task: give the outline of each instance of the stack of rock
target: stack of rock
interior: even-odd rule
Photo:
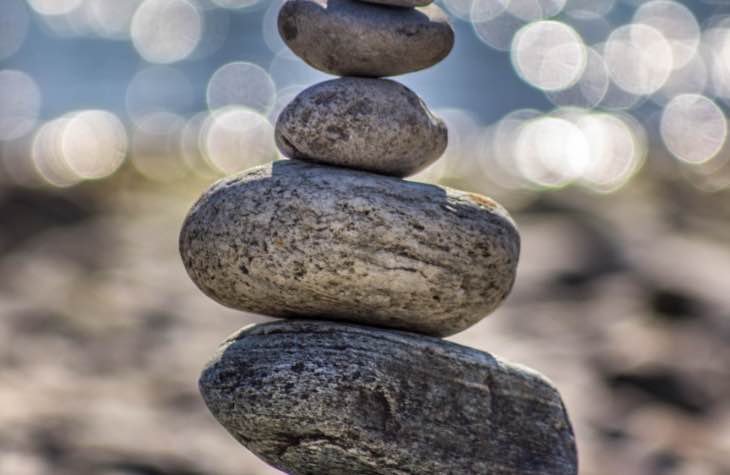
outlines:
[[[223,180],[207,191],[187,216],[180,238],[181,253],[189,275],[206,294],[226,306],[288,320],[248,327],[227,340],[202,374],[199,387],[212,414],[236,439],[272,466],[293,474],[576,474],[577,470],[574,436],[559,394],[548,381],[533,371],[507,363],[485,353],[439,339],[476,324],[502,302],[513,286],[521,238],[507,212],[493,200],[479,195],[400,179],[436,161],[447,147],[447,128],[409,88],[381,77],[421,70],[440,62],[453,47],[454,33],[444,13],[428,0],[287,0],[279,14],[279,30],[288,46],[312,67],[345,77],[317,84],[301,93],[282,113],[275,128],[278,146],[291,160],[278,161]]]

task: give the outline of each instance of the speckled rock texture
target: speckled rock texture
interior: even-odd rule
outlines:
[[[291,50],[311,66],[324,72],[341,76],[362,76],[377,77],[398,75],[425,69],[438,63],[449,54],[454,44],[454,32],[445,13],[435,4],[416,9],[397,8],[354,0],[288,0],[281,8],[278,21],[280,35]]]
[[[219,181],[201,197],[187,216],[180,237],[180,252],[190,277],[208,296],[229,307],[276,317],[304,317],[349,321],[442,336],[465,330],[496,308],[510,291],[514,281],[520,246],[519,234],[506,211],[494,201],[480,195],[368,173],[286,159]]]
[[[276,143],[285,156],[401,177],[417,173],[438,159],[445,151],[448,141],[447,128],[442,120],[434,116],[416,94],[401,84],[387,79],[358,78],[348,77],[322,82],[303,91],[280,114],[276,127]]]
[[[407,333],[326,322],[285,321],[249,327],[227,340],[203,372],[198,385],[207,405],[219,422],[242,444],[270,464],[292,475],[348,474],[401,474],[577,475],[577,457],[573,431],[559,393],[544,377],[529,369],[507,363],[488,354],[442,340]]]

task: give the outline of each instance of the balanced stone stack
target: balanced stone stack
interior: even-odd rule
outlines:
[[[576,474],[577,466],[574,436],[559,393],[545,378],[528,369],[506,363],[491,355],[439,339],[466,329],[497,308],[513,286],[520,247],[520,237],[508,213],[493,200],[477,194],[401,180],[436,161],[447,146],[447,128],[409,88],[381,77],[422,70],[444,59],[453,47],[454,33],[443,11],[426,0],[287,0],[279,14],[279,30],[287,45],[312,67],[344,77],[318,84],[302,92],[280,115],[276,128],[277,145],[288,158],[220,181],[204,194],[188,215],[180,236],[181,253],[189,275],[206,294],[224,305],[287,320],[247,327],[226,341],[204,371],[199,383],[205,402],[216,418],[236,439],[268,463],[290,474]]]

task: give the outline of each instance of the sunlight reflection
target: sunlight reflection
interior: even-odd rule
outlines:
[[[519,31],[515,37],[512,49],[512,60],[519,75],[526,81],[535,87],[547,91],[555,91],[565,89],[576,83],[583,73],[587,62],[587,55],[585,46],[579,35],[570,27],[563,23],[552,21],[541,21],[530,24]]]
[[[207,100],[208,106],[211,110],[231,106],[241,106],[250,108],[265,114],[269,113],[274,106],[276,99],[276,86],[268,72],[256,64],[245,62],[233,62],[225,65],[218,69],[210,78],[207,89]]]
[[[518,169],[526,179],[538,186],[545,187],[561,187],[567,185],[581,176],[587,168],[589,161],[589,145],[582,131],[576,126],[567,120],[553,117],[542,117],[529,122],[522,127],[516,141],[514,151]]]
[[[713,159],[722,148],[727,138],[728,126],[726,117],[716,103],[704,96],[693,94],[686,94],[675,97],[665,108],[661,120],[661,135],[666,146],[674,156],[683,161],[691,163],[700,163]]]
[[[128,140],[126,130],[120,120],[110,112],[98,110],[90,110],[71,115],[60,138],[63,158],[70,169],[79,177],[85,179],[97,179],[106,177],[112,174],[122,165],[127,153]]]
[[[63,156],[63,152],[61,147],[63,134],[70,119],[66,117],[61,117],[45,123],[37,132],[34,137],[31,154],[35,168],[44,181],[53,186],[60,187],[68,187],[79,183],[82,179],[68,165]]]
[[[672,47],[662,33],[652,27],[642,24],[632,24],[617,28],[612,32],[605,45],[604,56],[610,74],[614,82],[627,92],[638,95],[647,95],[656,92],[667,80],[674,66]]]
[[[232,107],[215,111],[206,123],[202,126],[200,138],[201,147],[206,158],[220,171],[227,174],[237,172],[251,167],[269,162],[278,158],[278,152],[274,142],[274,132],[273,127],[267,119],[256,111],[238,107]]]
[[[644,24],[654,28],[658,31],[669,41],[672,51],[674,68],[680,68],[684,66],[694,57],[700,42],[700,30],[697,20],[688,8],[677,2],[666,0],[655,0],[642,4],[636,12],[633,19],[634,23]]]
[[[182,60],[189,56],[195,49],[201,39],[202,23],[200,12],[193,4],[186,0],[147,0],[136,10],[131,25],[131,36],[135,47],[141,56],[150,63],[170,63]]]
[[[276,23],[281,0],[0,0],[0,60],[8,60],[13,69],[0,70],[0,145],[3,154],[27,149],[26,168],[7,156],[0,157],[11,182],[30,183],[39,179],[48,185],[62,187],[114,175],[129,155],[131,168],[152,181],[174,182],[190,175],[209,179],[278,158],[272,127],[284,107],[307,86],[332,78],[303,63],[282,41]],[[678,160],[667,161],[701,190],[723,189],[730,173],[727,108],[730,104],[730,16],[719,1],[704,0],[702,9],[678,0],[444,0],[439,2],[455,20],[455,27],[469,26],[482,44],[510,55],[512,80],[536,88],[548,102],[533,92],[515,102],[543,109],[503,110],[503,117],[486,124],[463,103],[435,103],[450,128],[449,146],[442,158],[414,178],[421,180],[479,188],[487,185],[524,194],[531,191],[576,186],[600,193],[612,193],[626,185],[643,167],[652,142],[652,155],[663,156],[668,152]],[[82,106],[84,110],[59,113],[59,91],[70,90],[67,77],[47,81],[30,62],[28,31],[51,35],[67,48],[92,39],[114,40],[118,53],[127,50],[134,63],[124,80],[123,107],[114,101]],[[259,45],[229,54],[227,39],[241,40],[245,23],[245,37],[258,36]],[[425,81],[413,88],[426,97],[437,95],[439,88]],[[488,62],[501,55],[493,51],[477,60]],[[79,54],[77,67],[94,68]],[[106,79],[93,87],[113,87]]]

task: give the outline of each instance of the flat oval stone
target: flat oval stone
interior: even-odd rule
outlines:
[[[494,310],[513,288],[521,238],[504,208],[484,196],[373,174],[285,159],[220,181],[205,193],[187,216],[180,235],[180,250],[187,272],[202,291],[223,305],[268,316],[321,318],[403,329],[427,334],[448,335],[464,330]]]
[[[276,143],[285,156],[401,177],[417,173],[438,159],[445,151],[448,141],[447,128],[442,120],[434,116],[416,94],[401,84],[386,79],[356,78],[349,77],[322,82],[303,91],[280,114],[276,126]]]
[[[449,54],[454,44],[454,32],[445,13],[434,4],[418,9],[396,9],[388,6],[351,0],[288,0],[281,8],[278,19],[278,27],[281,36],[289,48],[311,66],[324,72],[341,76],[364,76],[377,77],[398,75],[425,69],[438,63]]]
[[[559,393],[548,380],[531,370],[502,361],[489,354],[434,338],[399,332],[325,322],[287,321],[249,327],[228,339],[205,369],[199,381],[200,392],[213,415],[239,442],[272,466],[294,475],[323,474],[470,474],[573,475],[578,473],[575,441],[570,422]]]

